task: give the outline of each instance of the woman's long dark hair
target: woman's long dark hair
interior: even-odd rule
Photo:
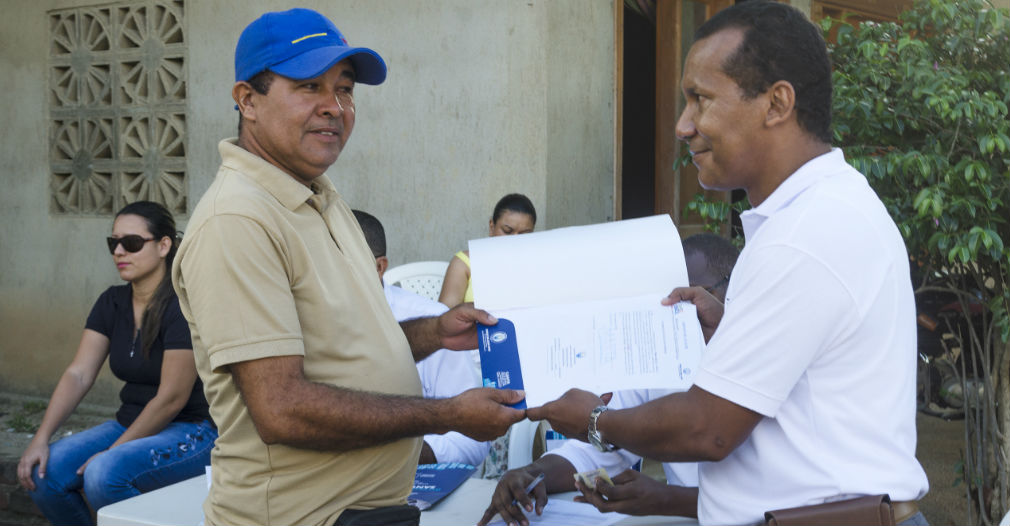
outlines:
[[[165,259],[165,271],[163,277],[151,299],[148,303],[142,316],[141,325],[141,337],[142,349],[145,359],[149,358],[150,348],[160,332],[162,318],[168,304],[176,295],[171,281],[171,270],[181,234],[177,231],[173,216],[164,206],[158,203],[149,201],[138,201],[127,205],[116,214],[117,218],[122,215],[135,215],[144,219],[151,235],[158,241],[167,236],[171,241],[171,247]]]

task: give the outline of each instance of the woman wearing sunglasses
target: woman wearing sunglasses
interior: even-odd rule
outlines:
[[[110,287],[100,296],[91,311],[75,357],[58,382],[40,426],[17,466],[19,481],[52,524],[94,524],[94,509],[204,473],[217,434],[196,370],[188,326],[181,313],[169,274],[178,243],[174,219],[166,208],[154,202],[141,201],[127,205],[116,215],[107,244],[120,276],[127,284]],[[51,444],[50,439],[90,389],[107,357],[113,374],[125,383],[119,394],[122,403],[114,419]]]

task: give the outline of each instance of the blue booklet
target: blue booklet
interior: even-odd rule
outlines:
[[[515,327],[511,321],[500,317],[497,324],[491,326],[478,324],[479,354],[483,386],[502,389],[524,390],[524,386],[517,343]],[[525,399],[511,406],[517,409],[527,409]]]
[[[408,504],[414,506],[423,511],[451,493],[476,471],[476,467],[472,465],[463,463],[439,463],[435,464],[423,464],[418,466],[415,477],[413,488],[407,500]]]

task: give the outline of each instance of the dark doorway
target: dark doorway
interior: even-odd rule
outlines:
[[[622,215],[624,219],[653,215],[655,211],[655,136],[656,42],[655,27],[652,22],[638,12],[624,5],[623,95]]]

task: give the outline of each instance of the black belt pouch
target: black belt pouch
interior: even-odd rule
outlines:
[[[399,505],[365,510],[357,510],[347,509],[339,516],[334,526],[418,526],[420,519],[420,509],[410,505]]]

